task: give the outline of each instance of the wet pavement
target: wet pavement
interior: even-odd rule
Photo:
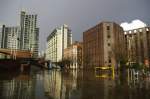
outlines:
[[[47,71],[47,70],[43,71],[39,70],[41,71],[32,71],[24,73],[0,73],[0,99],[150,99],[150,78],[148,77],[141,78],[135,77],[131,75],[127,72],[118,74],[119,75],[112,76],[111,74],[107,75],[98,74],[99,76],[93,71],[72,70],[68,71],[62,70],[64,71],[58,70],[51,70]]]

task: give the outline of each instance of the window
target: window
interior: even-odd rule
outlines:
[[[111,67],[111,65],[108,65],[108,67]]]
[[[110,26],[107,26],[107,38],[108,38],[112,37],[110,35]]]
[[[110,30],[110,26],[107,26],[107,30]]]
[[[134,33],[138,32],[136,31],[138,30],[134,30]]]
[[[148,27],[147,29],[146,27],[146,31],[149,31]]]
[[[110,38],[110,35],[107,35],[107,38]]]
[[[108,62],[111,63],[111,59],[109,57]]]
[[[139,32],[142,32],[142,29],[139,29]]]

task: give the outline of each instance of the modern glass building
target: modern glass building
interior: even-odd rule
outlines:
[[[38,57],[38,47],[39,43],[38,45],[39,41],[39,28],[37,28],[37,15],[35,14],[36,15],[30,14],[25,13],[27,12],[21,11],[20,19],[21,33],[21,41],[20,46],[22,50],[29,50],[33,53],[33,57],[35,58]]]
[[[20,36],[21,32],[20,31],[20,27],[19,26],[11,27],[6,27],[4,24],[1,28],[0,38],[0,42],[1,48],[16,49],[20,49]]]

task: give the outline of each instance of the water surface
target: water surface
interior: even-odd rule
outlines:
[[[114,77],[110,74],[106,76],[101,75],[97,76],[94,71],[71,70],[70,71],[52,70],[47,71],[47,70],[43,71],[39,70],[40,71],[32,71],[24,73],[13,73],[15,72],[9,73],[11,72],[0,73],[0,99],[150,99],[150,81],[149,77],[141,78],[134,77],[129,74],[128,72],[119,74]]]

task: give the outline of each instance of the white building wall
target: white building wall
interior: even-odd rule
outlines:
[[[56,52],[57,56],[57,62],[62,60],[62,55],[63,57],[62,53],[63,55],[63,33],[60,29],[57,34],[57,49],[56,47],[57,51],[57,54]]]
[[[63,25],[62,27],[56,29],[51,33],[47,39],[47,51],[46,58],[47,60],[51,60],[53,62],[57,62],[62,61],[64,50],[66,48],[72,44],[72,35],[70,38],[69,34],[71,35],[70,31],[67,25]]]
[[[67,48],[67,44],[68,46],[67,41],[68,37],[67,39],[68,35],[68,29],[65,28],[67,27],[63,27],[63,31],[64,35],[63,33],[64,39],[64,49]]]
[[[7,32],[7,48],[12,49],[19,49],[19,44],[20,32],[20,28],[18,27],[7,27],[8,31]]]
[[[1,49],[2,37],[2,28],[3,28],[1,24],[0,27],[0,47]]]

